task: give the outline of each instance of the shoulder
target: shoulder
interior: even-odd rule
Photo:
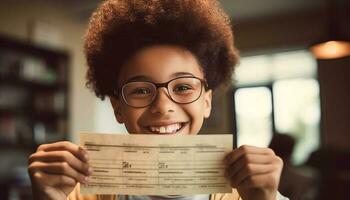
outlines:
[[[211,199],[209,200],[239,200],[241,199],[237,190],[233,188],[231,193],[216,193],[211,195]]]
[[[116,195],[82,195],[80,192],[80,184],[78,183],[75,188],[69,195],[67,198],[67,200],[117,200],[117,199]]]
[[[82,195],[80,192],[80,184],[77,184],[77,185],[74,190],[70,193],[67,199],[68,200],[117,200],[117,195]],[[211,199],[209,200],[239,200],[241,199],[236,189],[232,189],[232,192],[230,193],[216,193],[211,195]]]

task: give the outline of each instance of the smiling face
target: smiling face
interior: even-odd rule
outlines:
[[[197,134],[202,126],[204,118],[210,117],[211,105],[212,91],[203,89],[200,97],[194,102],[187,104],[179,104],[172,101],[166,88],[161,87],[156,90],[156,96],[154,100],[149,106],[142,108],[135,108],[127,105],[121,97],[117,98],[111,97],[111,101],[117,121],[120,123],[124,123],[129,133],[146,134]],[[178,77],[196,77],[204,80],[204,75],[201,68],[196,59],[190,52],[178,47],[172,46],[159,45],[146,48],[136,53],[123,67],[119,76],[119,87],[124,83],[132,81],[150,81],[156,83],[163,83]]]

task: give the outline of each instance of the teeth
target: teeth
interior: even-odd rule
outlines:
[[[163,134],[166,133],[174,133],[180,129],[181,128],[181,124],[179,123],[175,123],[177,124],[173,124],[166,126],[150,126],[149,128],[152,132],[163,133]]]

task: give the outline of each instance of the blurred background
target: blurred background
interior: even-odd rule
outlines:
[[[349,199],[346,189],[350,186],[350,95],[350,44],[329,41],[350,41],[350,0],[315,0],[311,1],[299,0],[221,0],[222,7],[231,16],[235,37],[235,43],[241,54],[241,61],[235,72],[232,87],[225,91],[217,91],[214,95],[214,105],[211,118],[207,120],[202,130],[203,133],[231,133],[238,146],[246,144],[273,148],[278,155],[282,157],[285,163],[279,191],[292,199]],[[90,14],[101,1],[95,0],[0,0],[0,199],[8,200],[31,199],[30,181],[27,172],[27,156],[34,152],[39,144],[63,140],[69,140],[78,143],[78,132],[126,133],[125,126],[116,123],[109,101],[100,101],[85,86],[85,75],[86,65],[83,53],[83,37]],[[314,46],[322,42],[328,42],[322,45]]]

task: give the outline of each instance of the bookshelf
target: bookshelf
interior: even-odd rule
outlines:
[[[48,49],[0,35],[0,158],[2,163],[0,166],[0,199],[31,199],[30,190],[30,182],[27,173],[27,159],[30,154],[33,153],[40,144],[53,142],[67,139],[69,111],[68,106],[69,93],[68,88],[69,83],[68,74],[69,55],[66,51]]]

